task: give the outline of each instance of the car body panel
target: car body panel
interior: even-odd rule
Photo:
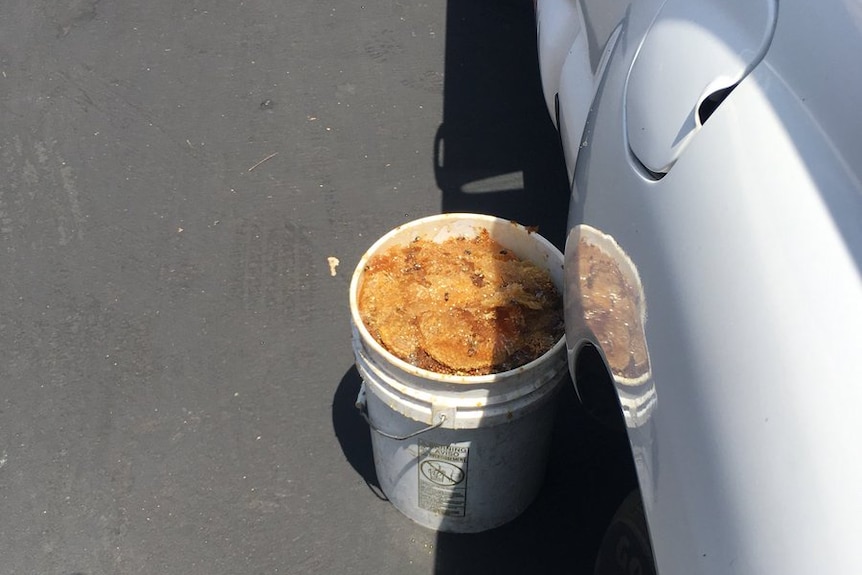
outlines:
[[[862,426],[856,407],[862,404],[857,361],[862,335],[862,200],[859,115],[851,106],[862,96],[862,77],[850,54],[862,53],[861,12],[853,1],[813,5],[782,1],[770,49],[701,126],[668,172],[658,179],[633,156],[627,137],[625,90],[633,62],[661,2],[632,3],[619,23],[621,32],[601,76],[595,79],[594,94],[574,158],[566,265],[570,279],[578,264],[577,235],[585,224],[611,237],[636,267],[646,303],[645,333],[651,372],[639,389],[650,390],[650,409],[626,419],[659,573],[856,573],[856,547],[862,538],[862,462],[857,458]],[[577,311],[567,288],[567,336],[572,367],[585,341],[602,349],[603,343]],[[844,65],[839,79],[823,65],[799,65],[806,58]],[[632,388],[615,378],[621,404],[632,405]],[[560,118],[570,104],[560,84]],[[831,22],[847,36],[827,38]],[[598,10],[599,3],[586,1],[582,13]]]
[[[764,56],[771,40],[776,22],[777,9],[776,0],[726,0],[714,3],[685,0],[667,0],[648,30],[632,64],[626,86],[626,125],[630,148],[643,166],[653,173],[666,173],[696,134],[704,118],[702,105],[708,98],[732,90]]]
[[[574,0],[545,0],[537,5],[537,40],[541,57],[539,62],[546,104],[561,134],[568,173],[568,182],[572,181],[580,145],[580,140],[598,84],[603,76],[608,59],[614,48],[619,35],[621,20],[629,6],[629,0],[609,0],[603,3],[600,10],[594,12],[586,10],[591,6],[582,4]],[[557,114],[556,99],[558,93],[567,103],[566,108]],[[648,0],[658,5],[661,0]]]

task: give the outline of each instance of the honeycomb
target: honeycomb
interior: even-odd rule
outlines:
[[[358,297],[358,307],[363,323],[375,339],[391,353],[417,367],[443,374],[482,375],[510,370],[536,359],[550,349],[564,334],[562,298],[547,272],[532,263],[518,258],[482,229],[475,238],[455,237],[439,243],[419,238],[406,245],[393,247],[370,258],[364,270]]]

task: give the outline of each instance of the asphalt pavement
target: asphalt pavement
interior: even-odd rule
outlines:
[[[580,412],[570,383],[562,394],[545,488],[526,514],[504,527],[473,536],[439,534],[415,525],[387,502],[377,486],[367,427],[352,406],[360,383],[352,358],[347,291],[352,270],[372,241],[401,223],[440,212],[485,212],[532,225],[562,248],[569,190],[556,135],[541,98],[530,1],[358,2],[239,0],[116,2],[105,0],[7,0],[0,11],[0,574],[329,574],[589,573],[604,527],[633,480],[624,437],[606,430]]]

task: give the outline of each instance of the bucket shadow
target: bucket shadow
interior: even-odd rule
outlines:
[[[363,479],[373,493],[380,499],[386,499],[380,488],[375,469],[369,428],[357,409],[355,403],[362,381],[355,364],[345,373],[333,397],[332,410],[332,421],[334,431],[345,457],[354,469]]]

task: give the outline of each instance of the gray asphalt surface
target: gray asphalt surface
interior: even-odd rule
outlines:
[[[563,394],[546,485],[538,500],[521,518],[500,529],[470,537],[438,534],[413,524],[379,496],[366,427],[352,406],[359,384],[351,353],[347,289],[354,265],[374,239],[403,222],[443,211],[477,211],[517,219],[562,246],[568,194],[557,138],[540,98],[531,2],[347,2],[248,0],[116,2],[93,0],[7,0],[0,11],[0,573],[53,575],[327,573],[347,574],[588,573],[606,523],[632,481],[624,438],[606,431],[579,412],[570,385]]]

